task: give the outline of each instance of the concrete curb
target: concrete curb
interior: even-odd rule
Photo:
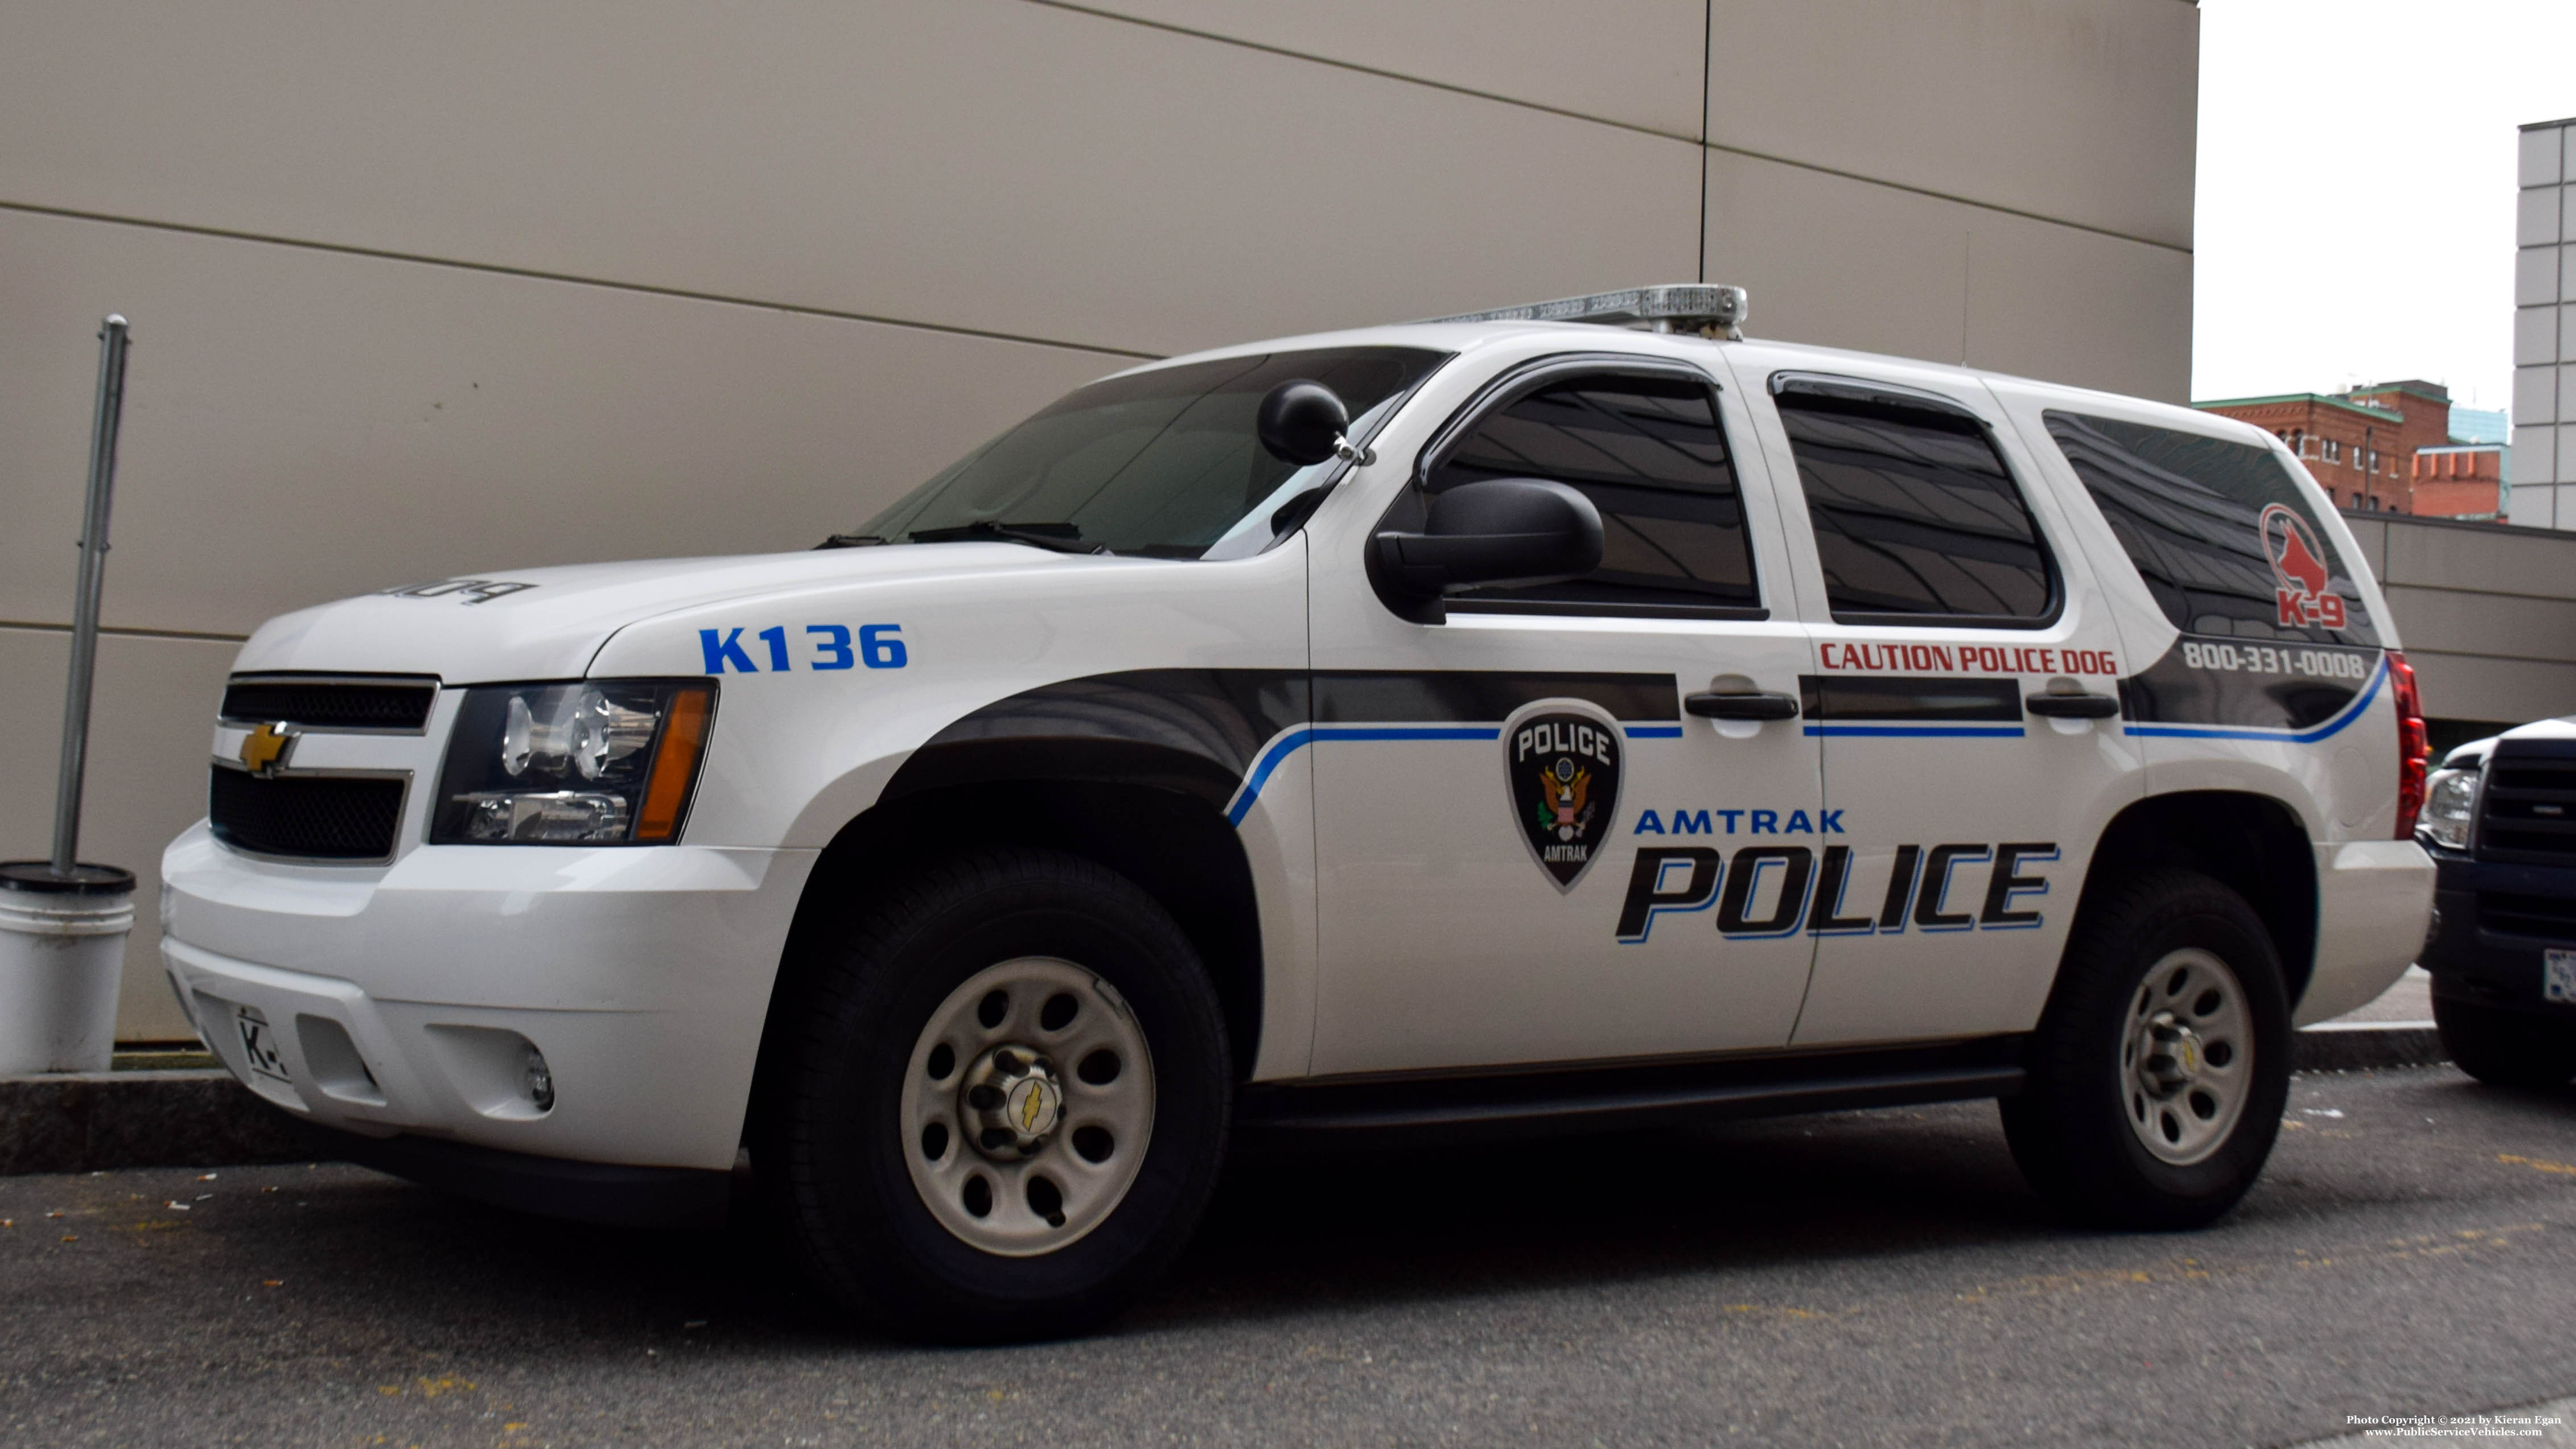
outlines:
[[[221,1068],[122,1071],[0,1078],[0,1174],[75,1172],[154,1166],[217,1166],[305,1160],[334,1155],[330,1147],[301,1123],[242,1088]],[[2327,1023],[2298,1032],[2294,1070],[2308,1072],[2426,1066],[2446,1060],[2432,1022]]]
[[[150,1166],[212,1166],[307,1160],[326,1155],[301,1123],[248,1092],[220,1068],[57,1074],[0,1078],[0,1174],[71,1172]]]
[[[2432,1021],[2324,1023],[2298,1031],[2294,1056],[2294,1070],[2301,1072],[2337,1071],[2438,1065],[2449,1060]]]

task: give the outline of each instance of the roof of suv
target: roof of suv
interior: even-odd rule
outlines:
[[[1655,332],[1633,327],[1582,321],[1511,319],[1410,322],[1255,340],[1163,359],[1124,370],[1119,376],[1189,363],[1294,350],[1377,346],[1427,348],[1462,355],[1500,343],[1538,336],[1556,337],[1589,351],[1630,351],[1650,355],[1687,357],[1696,351],[1739,345],[1735,339],[1705,337],[1694,332]],[[2155,410],[2179,429],[2264,446],[2274,443],[2273,436],[2250,423],[2172,403],[1984,369],[1888,354],[1763,338],[1741,340],[1792,351],[1821,363],[1874,368],[1893,366],[1941,375],[1969,383],[2002,382],[2047,389],[2071,399],[2090,397]]]

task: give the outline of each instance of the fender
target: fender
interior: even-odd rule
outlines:
[[[889,780],[880,804],[921,792],[964,785],[1039,779],[1142,786],[1177,791],[1223,811],[1266,741],[1310,717],[1310,685],[1304,671],[1233,669],[1131,671],[1062,681],[1021,692],[980,708],[944,728],[911,755]]]

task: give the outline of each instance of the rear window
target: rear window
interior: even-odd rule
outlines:
[[[2186,632],[2231,637],[2375,646],[2379,638],[2353,577],[2284,460],[2265,447],[2131,422],[2053,410],[2044,414],[2048,431],[2102,510],[2116,536],[2170,622]]]

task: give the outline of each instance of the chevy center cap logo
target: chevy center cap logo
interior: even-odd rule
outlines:
[[[1616,722],[1573,701],[1547,701],[1515,716],[1502,730],[1509,801],[1536,862],[1562,892],[1571,890],[1598,857],[1616,814],[1624,748]]]
[[[292,725],[279,722],[263,722],[245,736],[238,750],[238,759],[253,776],[269,779],[286,766],[288,756],[297,738]]]
[[[2325,552],[2309,524],[2285,505],[2274,503],[2263,509],[2258,525],[2276,583],[2277,624],[2286,627],[2322,626],[2338,630],[2346,626],[2346,606],[2341,596],[2331,590]]]

